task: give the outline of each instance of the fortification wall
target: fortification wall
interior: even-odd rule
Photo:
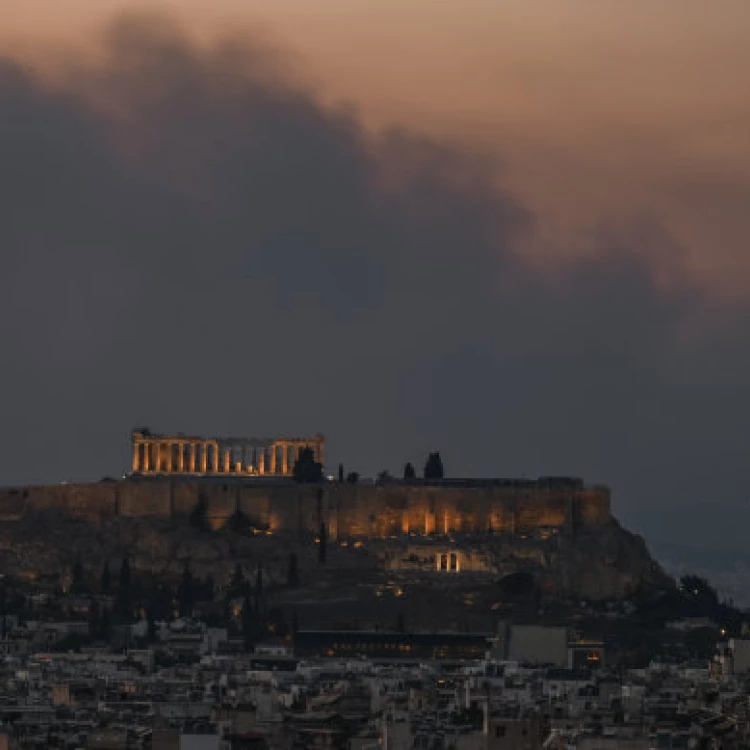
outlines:
[[[444,486],[393,484],[376,485],[354,484],[298,485],[291,482],[271,483],[181,479],[132,479],[108,482],[0,489],[0,517],[9,521],[35,511],[58,509],[95,523],[114,516],[146,518],[177,518],[189,515],[201,499],[206,502],[208,516],[219,526],[239,508],[256,524],[277,531],[300,533],[317,533],[323,518],[332,537],[355,536],[389,537],[404,533],[521,533],[552,527],[571,533],[576,527],[604,525],[611,520],[609,491],[605,488],[583,489],[518,488],[501,486]]]
[[[17,520],[29,512],[48,510],[58,510],[70,513],[72,516],[96,523],[105,518],[116,515],[118,511],[118,482],[102,482],[98,483],[47,485],[0,489],[0,517],[6,521]]]
[[[118,514],[125,517],[166,518],[171,517],[171,497],[173,493],[173,489],[169,482],[117,482],[118,488]],[[89,500],[95,502],[95,497],[91,496]]]

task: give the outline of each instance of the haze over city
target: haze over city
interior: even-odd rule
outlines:
[[[329,470],[340,462],[364,474],[422,464],[429,451],[440,449],[449,476],[573,475],[610,485],[616,516],[651,542],[741,551],[750,517],[745,473],[750,447],[748,324],[750,149],[749,145],[750,5],[726,1],[720,14],[703,3],[672,0],[651,8],[558,2],[542,10],[527,2],[211,2],[196,0],[176,7],[78,1],[52,7],[6,0],[0,80],[0,234],[4,271],[0,278],[0,345],[4,353],[0,468],[4,485],[119,476],[128,468],[128,435],[133,426],[208,434],[326,433]]]

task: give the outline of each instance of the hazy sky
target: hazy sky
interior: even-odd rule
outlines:
[[[574,474],[612,485],[616,514],[648,538],[742,547],[749,518],[745,471],[750,453],[750,359],[746,297],[750,287],[750,4],[665,0],[659,3],[354,0],[189,0],[174,17],[125,14],[121,1],[68,0],[65,4],[3,0],[5,61],[0,64],[0,334],[4,386],[0,400],[0,482],[9,483],[84,478],[119,473],[128,466],[127,431],[138,423],[160,430],[242,434],[326,432],[331,460],[368,473],[422,461],[428,450],[441,449],[449,475]]]

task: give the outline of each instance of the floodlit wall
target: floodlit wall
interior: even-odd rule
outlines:
[[[11,521],[37,511],[60,510],[94,523],[114,516],[169,519],[188,516],[200,501],[205,503],[208,516],[214,526],[221,526],[239,508],[256,526],[284,532],[317,533],[323,520],[331,537],[355,536],[388,537],[404,534],[436,534],[491,533],[520,535],[545,529],[556,529],[563,533],[573,533],[576,528],[601,526],[611,520],[609,491],[605,488],[521,488],[489,485],[435,486],[428,484],[391,483],[383,485],[349,484],[299,485],[289,481],[272,482],[166,478],[162,479],[142,479],[0,489],[0,520]]]

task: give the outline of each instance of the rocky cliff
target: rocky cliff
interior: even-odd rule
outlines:
[[[561,601],[575,599],[608,600],[625,598],[644,585],[668,588],[672,584],[650,556],[642,540],[621,528],[615,521],[579,531],[574,539],[555,534],[547,538],[498,534],[416,537],[411,533],[384,539],[328,540],[326,560],[322,563],[315,537],[254,529],[201,531],[182,520],[112,517],[93,523],[57,509],[39,510],[0,527],[0,572],[51,588],[65,587],[77,558],[83,565],[89,585],[95,590],[106,560],[114,576],[126,555],[136,576],[145,581],[166,580],[176,584],[188,562],[194,575],[204,578],[210,574],[220,587],[228,581],[237,563],[250,575],[262,565],[270,603],[306,613],[306,622],[332,626],[352,622],[353,613],[373,624],[387,625],[395,609],[408,612],[411,623],[429,622],[430,612],[439,611],[455,625],[486,627],[486,617],[502,605],[497,582],[519,571],[529,575],[542,599]],[[486,561],[482,566],[452,574],[428,562],[423,570],[393,567],[385,564],[417,542],[434,555],[445,549]],[[286,586],[291,553],[297,556],[301,584],[293,590]]]

